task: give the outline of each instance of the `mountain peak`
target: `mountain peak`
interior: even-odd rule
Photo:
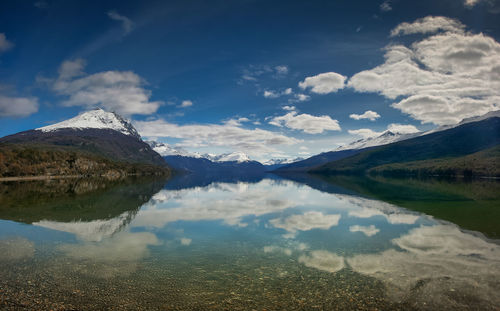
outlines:
[[[70,129],[81,130],[90,128],[99,129],[109,129],[117,131],[123,134],[135,137],[140,139],[140,136],[136,130],[129,121],[114,112],[108,112],[100,108],[98,108],[82,113],[75,117],[55,124],[35,129],[45,132],[49,132],[56,131],[60,129]]]
[[[251,161],[249,157],[245,153],[241,152],[233,152],[231,153],[227,153],[215,156],[210,156],[210,160],[214,162],[244,162]]]
[[[335,150],[336,151],[355,149],[360,149],[364,148],[384,145],[392,143],[403,140],[409,139],[423,134],[422,132],[412,133],[404,133],[396,132],[389,130],[387,130],[378,136],[370,137],[357,140],[346,145],[340,147]]]

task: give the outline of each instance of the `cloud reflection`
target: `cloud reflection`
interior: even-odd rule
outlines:
[[[339,271],[345,267],[344,258],[333,253],[329,252],[325,250],[317,250],[312,252],[308,255],[301,255],[298,260],[299,262],[304,264],[305,266],[317,269],[324,271],[333,273]]]
[[[388,292],[394,300],[399,301],[407,299],[427,300],[426,293],[432,293],[432,301],[435,307],[441,305],[445,307],[458,306],[454,297],[465,296],[478,298],[478,307],[483,309],[482,303],[500,305],[500,297],[498,293],[500,285],[500,246],[486,241],[478,237],[462,232],[456,227],[452,225],[438,225],[434,226],[424,226],[410,230],[408,234],[392,240],[393,244],[403,251],[392,249],[376,254],[360,254],[346,260],[354,271],[381,279],[389,288]]]

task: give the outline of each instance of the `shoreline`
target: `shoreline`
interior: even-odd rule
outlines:
[[[41,176],[27,176],[7,177],[0,177],[0,182],[7,181],[14,181],[33,180],[41,180],[60,179],[79,178],[86,177],[83,175],[43,175]]]

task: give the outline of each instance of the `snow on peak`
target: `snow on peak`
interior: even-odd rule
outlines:
[[[303,160],[305,159],[301,157],[298,157],[293,159],[281,158],[273,158],[266,161],[261,164],[268,165],[283,165],[292,163]]]
[[[405,140],[419,136],[423,134],[422,132],[410,133],[402,133],[396,132],[389,130],[385,130],[381,135],[377,136],[360,139],[340,147],[335,150],[337,151],[355,149],[361,149],[369,147],[379,146],[388,144],[400,141]]]
[[[211,160],[215,162],[244,162],[251,161],[249,157],[245,153],[241,152],[233,152],[231,153],[227,153],[223,154],[213,157],[209,160]]]
[[[152,141],[148,141],[145,143],[148,143],[151,147],[151,148],[162,156],[181,156],[199,158],[203,157],[200,154],[196,153],[191,153],[180,147],[174,147],[168,144],[160,142]]]
[[[79,130],[92,128],[97,129],[109,129],[117,131],[123,134],[132,136],[140,139],[140,136],[136,130],[129,121],[126,120],[114,112],[107,112],[99,108],[85,112],[73,118],[51,125],[35,129],[45,132],[50,132],[62,129],[77,129]]]
[[[153,141],[147,141],[151,148],[162,156],[179,156],[197,158],[204,158],[209,160],[213,162],[246,162],[252,160],[245,153],[241,152],[224,153],[219,155],[206,153],[202,154],[195,152],[190,152],[180,147],[175,147],[170,145],[166,143]]]

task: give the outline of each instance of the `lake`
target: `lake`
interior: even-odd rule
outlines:
[[[500,303],[500,182],[481,180],[474,181],[399,179],[360,177],[321,177],[305,175],[269,175],[244,179],[183,175],[170,180],[133,178],[117,182],[95,179],[77,179],[7,182],[0,183],[0,308],[76,309],[249,310],[378,310],[457,310],[464,309],[499,310]]]

